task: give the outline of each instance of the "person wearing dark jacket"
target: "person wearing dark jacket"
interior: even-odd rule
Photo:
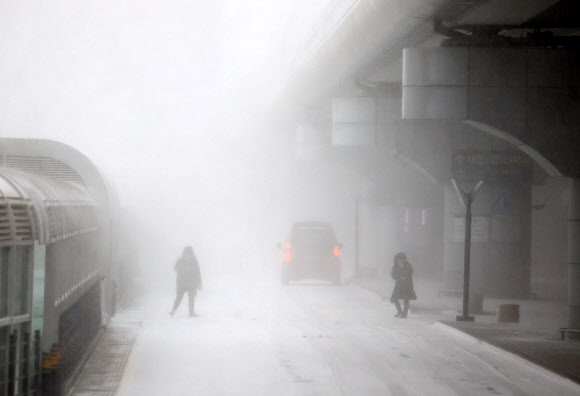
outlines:
[[[411,265],[407,260],[406,254],[401,252],[396,254],[394,258],[394,262],[391,273],[391,277],[395,280],[395,286],[391,296],[390,301],[395,304],[397,311],[395,317],[406,318],[408,313],[410,300],[416,300],[417,298],[414,290],[412,277],[413,269]],[[404,306],[402,310],[399,300],[404,300]]]
[[[188,292],[189,302],[189,315],[193,317],[197,315],[194,310],[194,303],[197,292],[197,290],[201,290],[202,284],[199,265],[191,246],[186,246],[181,256],[177,261],[174,267],[174,269],[177,274],[177,292],[173,307],[170,313],[172,317],[180,304],[185,293]]]

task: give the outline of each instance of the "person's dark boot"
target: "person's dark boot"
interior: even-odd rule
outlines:
[[[191,317],[195,317],[197,316],[195,312],[195,303],[194,298],[190,293],[189,304],[189,316]]]
[[[395,317],[401,317],[401,316],[403,313],[403,311],[400,304],[398,300],[395,300],[394,303],[395,307],[397,310],[397,315],[396,313]]]
[[[407,318],[407,316],[409,309],[409,302],[408,300],[404,300],[404,305],[402,313],[403,314],[399,317],[402,318]]]

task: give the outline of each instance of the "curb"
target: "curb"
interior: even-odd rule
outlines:
[[[482,340],[460,330],[439,321],[432,325],[433,327],[454,336],[475,344],[484,345],[492,351],[503,358],[503,359],[510,360],[515,363],[522,364],[532,369],[545,376],[553,378],[555,380],[567,382],[570,385],[578,387],[580,385],[569,378],[529,360],[517,354],[501,348],[486,341]]]
[[[94,351],[106,330],[106,326],[100,326],[98,332],[87,349],[80,362],[76,367],[73,372],[71,376],[67,379],[63,385],[65,390],[65,395],[69,395],[72,394],[74,386],[80,374],[83,370],[86,364],[92,355]]]

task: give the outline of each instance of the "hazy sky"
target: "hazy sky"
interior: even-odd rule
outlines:
[[[30,1],[5,1],[0,4],[1,63],[0,67],[2,115],[1,119],[2,135],[44,137],[65,141],[98,160],[113,145],[123,145],[125,150],[137,146],[158,148],[158,139],[162,136],[164,145],[178,147],[191,142],[216,142],[216,138],[229,139],[240,132],[222,126],[225,122],[236,123],[257,99],[279,88],[288,72],[302,43],[313,34],[322,6],[307,6],[308,1],[222,1],[209,2],[173,1],[169,3],[161,1],[48,1],[39,3]],[[202,132],[211,127],[214,133]]]
[[[230,145],[252,142],[252,131],[243,122],[263,110],[275,92],[279,91],[310,38],[320,36],[333,22],[323,16],[353,2],[341,0],[311,1],[306,0],[128,1],[1,1],[0,9],[0,136],[47,138],[67,143],[89,156],[108,174],[124,182],[138,174],[151,172],[154,178],[162,167],[164,175],[183,168],[184,163],[195,165],[192,153],[207,167]],[[232,155],[241,152],[230,148]]]
[[[196,243],[192,239],[209,238],[207,230],[212,227],[214,234],[225,228],[235,236],[248,231],[249,219],[274,214],[286,183],[283,178],[291,173],[280,154],[294,149],[261,137],[278,131],[260,131],[255,122],[284,83],[311,43],[322,38],[351,5],[354,0],[229,0],[199,1],[123,0],[81,1],[63,0],[43,1],[3,0],[0,4],[0,136],[52,139],[68,144],[88,156],[111,180],[118,192],[123,206],[132,208],[142,220],[151,225],[162,221],[162,229],[172,229],[177,236],[174,243]]]

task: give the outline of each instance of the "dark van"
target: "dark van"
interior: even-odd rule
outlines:
[[[320,222],[301,222],[293,225],[289,236],[282,247],[284,252],[281,279],[283,284],[288,284],[289,281],[295,281],[305,279],[316,279],[327,280],[335,284],[341,284],[341,270],[340,249],[343,245],[338,242],[331,224]]]

